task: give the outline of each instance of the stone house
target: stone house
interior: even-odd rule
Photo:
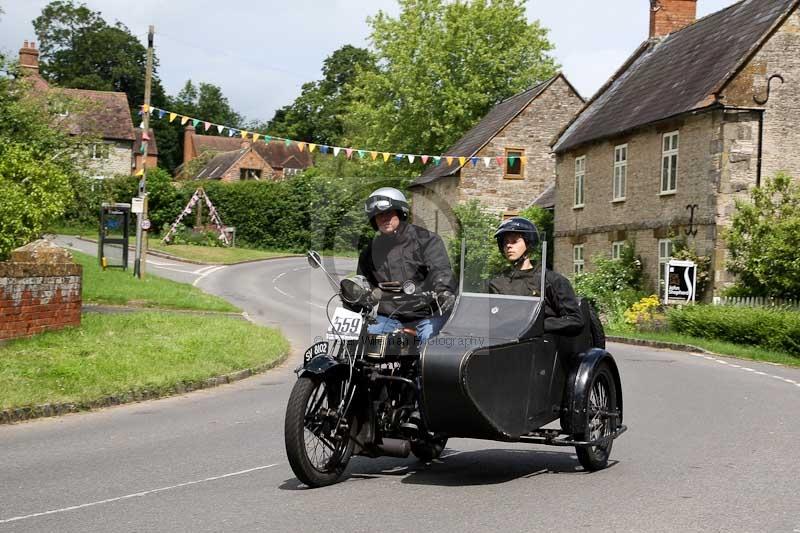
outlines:
[[[696,0],[651,0],[650,35],[556,139],[555,269],[568,274],[591,269],[594,256],[616,257],[626,240],[635,244],[636,251],[643,259],[654,291],[678,238],[712,260],[712,286],[706,297],[715,296],[733,281],[726,269],[726,249],[721,230],[730,224],[737,199],[745,199],[750,189],[781,170],[800,178],[800,15],[797,0],[744,0],[695,22]]]
[[[451,206],[473,199],[479,200],[493,212],[505,216],[512,216],[528,206],[554,182],[555,160],[550,147],[553,137],[565,127],[585,102],[563,74],[559,73],[550,79],[499,103],[475,126],[446,151],[439,165],[429,167],[410,185],[413,222],[443,235],[453,235],[456,225]],[[447,155],[457,156],[448,164],[445,159]],[[458,159],[459,156],[468,158],[463,166]],[[478,158],[474,166],[469,158]]]
[[[195,171],[192,176],[183,176],[192,179],[217,179],[227,182],[251,179],[278,179],[296,174],[313,165],[313,159],[309,151],[301,151],[295,142],[288,146],[283,142],[273,141],[268,143],[256,142],[238,137],[227,137],[197,134],[190,123],[184,130],[184,154],[183,163],[176,173],[182,176],[187,168],[186,164],[206,152],[214,153],[213,157],[201,168]]]
[[[95,141],[87,144],[85,156],[87,161],[86,170],[89,176],[100,179],[119,174],[133,174],[141,167],[141,133],[134,128],[126,93],[50,87],[40,74],[38,57],[39,51],[33,42],[25,41],[19,52],[20,69],[25,78],[31,81],[33,90],[64,98],[63,109],[59,114],[58,125],[72,135],[86,135],[94,137]],[[154,133],[150,129],[147,155],[148,165],[152,167],[157,166],[157,152]],[[70,106],[77,109],[69,110]]]

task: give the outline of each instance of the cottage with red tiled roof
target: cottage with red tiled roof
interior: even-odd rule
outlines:
[[[141,149],[141,130],[134,128],[126,94],[119,92],[100,91],[51,87],[40,75],[38,58],[39,52],[34,42],[25,41],[19,52],[19,63],[22,74],[31,82],[33,89],[61,96],[69,103],[61,115],[59,123],[70,135],[89,135],[97,140],[86,147],[87,171],[93,178],[104,178],[120,174],[131,174],[140,169],[143,156]],[[158,154],[154,133],[150,129],[147,158],[149,167],[156,167]]]
[[[267,143],[238,138],[197,134],[194,127],[190,123],[184,130],[184,163],[177,171],[179,175],[185,171],[187,163],[204,153],[216,154],[205,165],[189,177],[193,179],[216,179],[227,182],[252,179],[277,179],[295,174],[313,165],[313,159],[309,151],[301,151],[295,142],[288,146],[283,142],[273,141]]]
[[[750,189],[782,170],[800,179],[800,0],[744,0],[695,22],[696,0],[651,0],[651,34],[556,139],[555,269],[568,273],[591,269],[593,256],[616,257],[625,242],[635,243],[636,253],[641,255],[655,291],[677,237],[701,254],[712,257],[713,285],[710,296],[719,294],[734,279],[726,270],[726,246],[721,231],[730,225],[736,200],[746,198]]]
[[[444,153],[456,157],[449,165],[444,157],[439,165],[431,166],[411,184],[412,217],[415,223],[443,235],[453,235],[456,225],[451,206],[476,198],[492,212],[506,216],[513,216],[543,195],[554,180],[555,162],[550,146],[553,137],[569,122],[585,102],[562,73],[552,78],[499,103],[478,123]],[[477,157],[478,164],[474,165],[468,160],[461,166],[457,156],[469,158]],[[496,165],[497,157],[504,161],[502,165]],[[490,165],[484,164],[488,157]]]

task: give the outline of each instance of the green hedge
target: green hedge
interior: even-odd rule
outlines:
[[[729,306],[696,305],[670,309],[668,315],[670,329],[686,335],[723,340],[739,344],[755,345],[800,356],[800,312],[773,308],[756,308]]]

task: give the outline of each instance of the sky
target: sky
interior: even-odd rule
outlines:
[[[400,13],[396,0],[261,0],[254,2],[223,2],[213,0],[84,0],[88,7],[101,13],[109,24],[119,20],[145,43],[149,24],[154,25],[156,54],[160,62],[159,75],[168,94],[175,95],[188,79],[219,85],[235,110],[251,120],[270,120],[277,109],[292,102],[299,94],[303,83],[320,79],[323,59],[345,44],[368,47],[369,27],[365,19],[381,10],[391,15]],[[566,76],[583,96],[588,98],[603,84],[647,36],[649,20],[649,0],[527,0],[526,5],[528,20],[537,20],[550,31],[549,37],[555,46],[553,54]],[[25,39],[36,40],[32,22],[49,0],[0,0],[0,50],[15,56]],[[736,0],[698,0],[698,18],[733,4]]]

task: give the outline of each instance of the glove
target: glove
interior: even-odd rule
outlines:
[[[437,294],[437,302],[442,315],[449,313],[453,308],[456,300],[456,296],[448,290],[444,290]]]

